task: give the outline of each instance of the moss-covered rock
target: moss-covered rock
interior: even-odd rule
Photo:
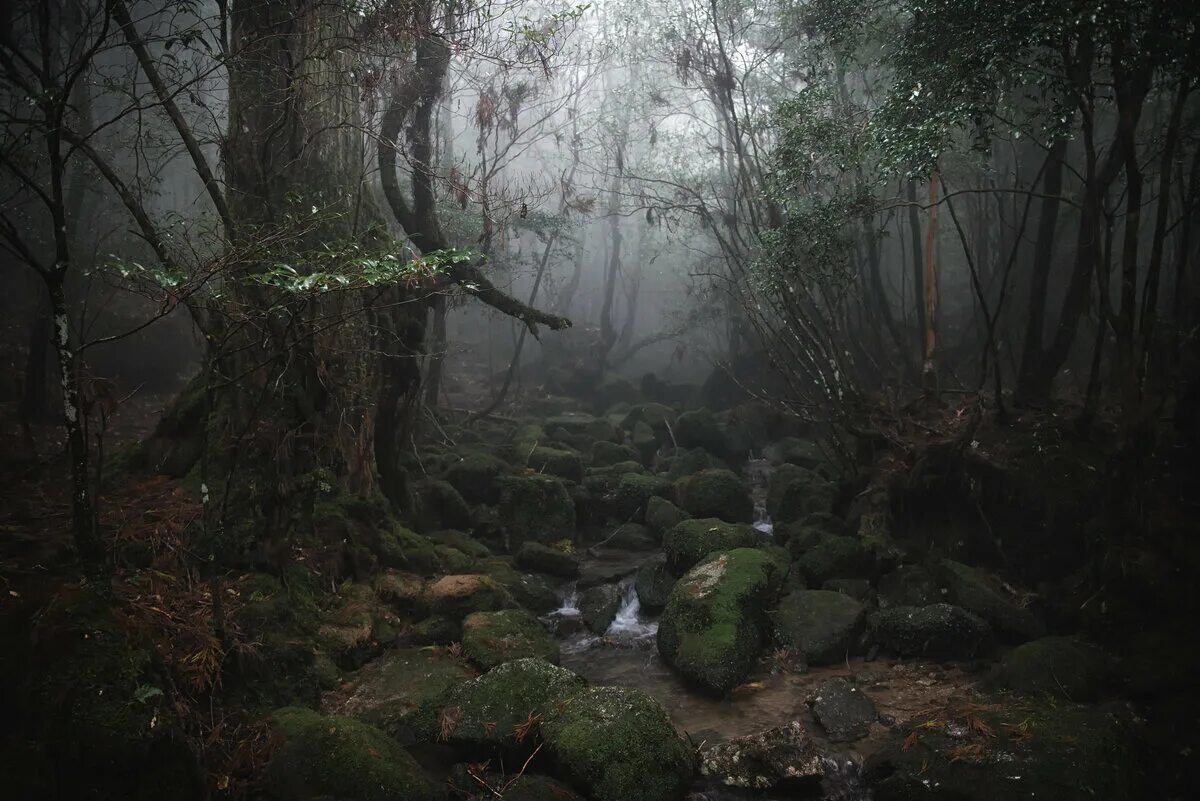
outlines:
[[[728,469],[727,464],[721,459],[702,448],[698,447],[689,449],[679,447],[671,458],[667,469],[669,477],[676,480],[704,470],[715,469]]]
[[[829,460],[821,443],[815,440],[795,437],[784,437],[764,449],[764,455],[774,465],[790,464],[811,470],[819,470],[828,466]]]
[[[879,607],[884,608],[899,606],[923,606],[941,601],[941,593],[931,574],[924,568],[918,565],[904,565],[881,577],[879,581],[878,592]]]
[[[990,624],[999,638],[1014,644],[1036,638],[1044,634],[1044,627],[1040,620],[1027,609],[1019,606],[1002,595],[996,584],[980,571],[967,565],[944,558],[938,563],[936,574],[938,579],[947,589],[947,600],[980,616]]]
[[[421,607],[431,614],[460,621],[469,614],[480,611],[493,611],[513,607],[514,600],[504,587],[489,576],[480,574],[445,575],[425,585],[421,598]]]
[[[842,661],[853,652],[864,629],[866,617],[865,607],[854,599],[840,593],[824,590],[803,590],[787,594],[771,616],[777,643],[803,659],[806,664],[813,665],[835,664]]]
[[[578,603],[581,618],[585,626],[594,633],[602,635],[606,632],[616,615],[622,601],[622,593],[619,586],[609,584],[589,588],[581,594]]]
[[[576,787],[597,801],[680,801],[687,790],[695,770],[695,757],[691,744],[675,728],[659,703],[642,691],[629,688],[597,687],[584,690],[568,698],[542,725],[542,735],[560,773]]]
[[[820,586],[830,579],[845,578],[858,578],[873,579],[879,570],[875,556],[869,547],[856,537],[845,537],[822,533],[807,547],[802,547],[794,536],[789,542],[789,549],[796,555],[795,564],[805,577],[810,586]]]
[[[514,558],[515,564],[523,569],[565,578],[572,578],[578,575],[579,571],[578,558],[572,553],[568,553],[558,548],[534,542],[524,542],[516,553]]]
[[[576,482],[582,481],[584,473],[582,458],[577,452],[563,449],[539,446],[534,448],[528,457],[527,466],[534,471]]]
[[[632,407],[621,423],[621,427],[628,431],[632,431],[635,425],[640,422],[645,424],[653,430],[661,430],[665,437],[667,426],[674,424],[678,416],[677,412],[669,406],[659,403],[645,403]]]
[[[647,464],[651,463],[661,443],[661,438],[651,426],[644,422],[640,421],[634,424],[630,434],[630,439],[636,451],[641,462]]]
[[[786,464],[773,469],[769,478],[766,505],[768,515],[776,522],[791,522],[815,513],[828,513],[832,510],[835,493],[833,485],[814,472],[794,465]]]
[[[667,499],[657,496],[653,496],[648,500],[645,515],[645,524],[660,535],[666,531],[684,520],[688,519],[689,515]]]
[[[430,531],[426,536],[429,540],[437,545],[442,545],[456,549],[474,560],[485,559],[493,555],[491,549],[486,545],[463,531],[452,529]]]
[[[602,440],[615,442],[620,441],[620,435],[616,426],[606,418],[572,412],[548,418],[543,425],[548,430],[561,429],[571,435],[583,436],[592,441]]]
[[[425,579],[418,575],[388,569],[377,574],[373,583],[374,590],[379,599],[401,614],[410,614],[418,608],[424,591]]]
[[[659,612],[665,607],[671,591],[678,577],[667,569],[665,555],[660,555],[643,563],[637,572],[635,580],[635,591],[638,597],[640,608],[651,613]]]
[[[523,735],[519,727],[527,727],[532,720],[544,719],[558,705],[583,689],[585,682],[576,674],[540,659],[529,658],[505,662],[477,678],[465,681],[453,689],[442,714],[444,737],[451,744],[474,749],[490,747],[515,748],[519,745],[530,751],[536,746],[535,738]]]
[[[435,794],[431,782],[408,752],[379,729],[348,717],[328,717],[305,708],[289,707],[277,711],[271,716],[282,741],[274,751],[264,773],[263,786],[268,797],[280,801],[293,801],[331,797],[348,801],[393,801],[398,798],[433,801]]]
[[[387,604],[380,599],[371,586],[353,583],[347,583],[339,588],[337,594],[331,598],[332,604],[324,613],[317,634],[317,641],[323,650],[339,666],[345,669],[355,669],[394,643],[400,626],[400,620]]]
[[[421,531],[427,532],[443,529],[465,529],[471,526],[471,514],[470,509],[460,493],[450,482],[442,480],[428,479],[416,483],[415,490]]]
[[[659,497],[671,500],[674,496],[674,488],[671,482],[660,477],[633,473],[628,473],[621,476],[615,494],[613,506],[616,515],[623,520],[632,520],[636,522],[643,522],[648,502],[651,497]]]
[[[507,477],[501,480],[500,518],[505,530],[509,551],[514,552],[526,541],[549,543],[573,537],[576,524],[575,504],[561,480],[549,476],[535,475]]]
[[[555,664],[559,661],[559,649],[557,644],[537,619],[523,609],[507,609],[498,611],[472,613],[463,620],[462,651],[471,662],[485,671],[505,662],[528,658],[540,658]]]
[[[344,686],[326,696],[323,707],[333,713],[350,717],[375,726],[403,744],[434,741],[438,735],[439,715],[453,688],[478,675],[465,661],[446,648],[425,647],[393,650],[370,662],[350,677]]]
[[[378,557],[380,566],[407,572],[429,574],[441,571],[443,566],[442,558],[431,541],[400,525],[394,524],[386,529],[382,529],[377,532],[377,540],[373,548]]]
[[[483,503],[495,503],[499,498],[499,487],[496,482],[497,478],[509,471],[509,466],[497,457],[482,451],[469,451],[458,456],[458,460],[450,465],[443,473],[442,477],[452,485],[464,499],[474,504]]]
[[[629,522],[620,524],[603,538],[606,547],[616,549],[631,551],[649,551],[658,548],[660,538],[647,526],[642,524]]]
[[[1114,673],[1116,660],[1097,645],[1072,637],[1051,636],[1041,638],[1022,644],[1006,655],[998,670],[995,682],[998,686],[1032,697],[1046,697],[1075,702],[1093,701],[1100,697]]]
[[[748,486],[732,471],[720,469],[707,469],[681,479],[676,483],[676,493],[683,510],[693,517],[702,518],[716,518],[733,523],[749,523],[753,521],[753,500]]]
[[[676,575],[680,575],[711,553],[736,548],[754,547],[761,541],[761,535],[749,525],[730,523],[714,518],[684,520],[667,531],[663,536],[663,545],[668,569]]]
[[[685,413],[679,415],[674,425],[675,440],[680,448],[702,448],[722,458],[728,457],[730,451],[729,444],[715,415],[707,407]]]
[[[686,573],[672,589],[660,621],[657,638],[659,653],[691,684],[707,692],[725,693],[745,679],[770,639],[767,611],[777,598],[782,582],[777,562],[761,549],[738,548],[712,556]]]
[[[868,636],[870,641],[885,651],[902,657],[925,656],[932,658],[969,659],[979,655],[987,646],[990,639],[990,628],[983,619],[959,607],[941,603],[920,607],[895,607],[875,613],[868,620]]]
[[[538,614],[542,614],[557,608],[560,604],[557,595],[546,579],[539,575],[520,572],[514,569],[508,561],[501,557],[494,557],[481,563],[481,569],[508,592],[519,605]]]
[[[823,682],[815,688],[807,701],[815,718],[832,742],[847,742],[857,740],[867,735],[877,716],[874,702],[861,689],[843,677],[836,677]]]
[[[590,455],[590,465],[595,468],[601,468],[624,462],[639,462],[639,454],[633,447],[602,440],[593,444]]]

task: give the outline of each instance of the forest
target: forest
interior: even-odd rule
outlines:
[[[1200,797],[1200,638],[1200,3],[1182,0],[8,0],[0,5],[0,759],[0,794],[15,801],[916,801],[1169,801]]]

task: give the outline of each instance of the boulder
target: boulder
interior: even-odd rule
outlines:
[[[676,729],[659,703],[642,690],[618,687],[593,687],[574,694],[558,707],[541,725],[541,734],[559,773],[595,801],[681,801],[688,788],[696,768],[694,751],[689,741]]]
[[[1098,700],[1114,674],[1115,659],[1097,645],[1073,637],[1049,636],[1027,642],[1014,649],[1004,657],[996,676],[996,685],[1028,696],[1053,698],[1077,703]]]
[[[506,532],[506,541],[510,551],[516,551],[525,540],[548,543],[571,538],[574,534],[576,523],[575,507],[571,497],[560,480],[548,475],[506,477],[500,480],[500,518]]]
[[[631,408],[620,425],[626,431],[632,431],[635,425],[640,422],[646,425],[653,430],[661,430],[666,437],[666,426],[674,424],[678,416],[677,412],[669,406],[659,403],[644,403]]]
[[[578,453],[569,450],[539,446],[530,452],[526,463],[528,467],[536,472],[554,476],[578,483],[582,481],[584,472],[582,459]]]
[[[533,738],[522,736],[519,727],[527,726],[530,720],[545,716],[564,700],[581,691],[586,684],[576,674],[540,659],[529,658],[504,662],[481,676],[463,682],[452,690],[441,716],[442,738],[453,745],[475,749],[486,747],[532,750],[536,745]]]
[[[767,512],[773,522],[789,522],[798,520],[810,514],[829,514],[832,510],[835,493],[835,487],[815,472],[794,465],[784,464],[774,469],[770,475],[766,500]]]
[[[787,546],[796,557],[795,562],[798,569],[802,572],[810,586],[820,586],[826,581],[837,578],[857,578],[872,579],[877,575],[878,567],[874,554],[868,546],[856,537],[838,536],[822,532],[807,547],[793,535]]]
[[[523,609],[508,609],[492,612],[477,612],[467,616],[462,622],[462,653],[473,663],[485,671],[505,662],[527,658],[540,658],[556,665],[559,659],[559,649],[557,644],[537,619]]]
[[[417,482],[415,489],[421,530],[428,532],[443,529],[465,529],[471,526],[471,511],[463,497],[450,481],[430,479]]]
[[[628,473],[621,476],[615,495],[614,504],[614,511],[622,521],[643,522],[648,502],[651,497],[659,497],[671,500],[674,495],[674,486],[670,481],[656,476]]]
[[[726,457],[729,452],[729,444],[715,415],[707,407],[685,413],[679,415],[674,424],[675,441],[681,448],[702,448],[720,457]]]
[[[578,606],[581,618],[585,626],[595,634],[602,635],[606,632],[615,617],[623,598],[623,593],[618,586],[609,584],[593,587],[583,592],[579,597]]]
[[[434,787],[412,756],[399,744],[379,729],[348,717],[328,717],[306,708],[288,707],[275,712],[271,717],[280,743],[273,751],[263,773],[263,788],[267,797],[281,801],[298,801],[331,797],[348,801],[390,801],[401,798],[413,801],[432,801],[435,797]]]
[[[728,465],[721,459],[715,456],[704,449],[699,447],[690,449],[678,448],[671,458],[668,468],[668,476],[673,479],[680,479],[706,469],[728,469]]]
[[[778,645],[803,658],[807,665],[819,665],[840,663],[856,650],[857,644],[865,626],[866,613],[863,605],[847,595],[827,590],[802,590],[788,593],[771,616],[774,626],[775,638]]]
[[[782,581],[777,561],[760,549],[738,548],[712,556],[688,571],[672,589],[659,623],[657,645],[664,660],[678,671],[688,683],[704,691],[723,694],[742,682],[751,671],[770,639],[767,611],[777,597]]]
[[[640,607],[650,613],[661,611],[666,605],[670,593],[678,577],[667,569],[665,555],[660,555],[645,562],[637,571],[635,582],[635,588],[638,598]]]
[[[821,585],[821,589],[833,591],[849,596],[861,602],[869,602],[873,591],[869,579],[836,578],[827,580]]]
[[[808,701],[815,718],[825,731],[829,739],[834,742],[848,742],[864,738],[877,717],[874,704],[868,696],[844,678],[834,678],[823,682],[815,688]]]
[[[534,542],[524,542],[517,551],[514,560],[515,564],[525,570],[533,571],[564,578],[573,578],[579,574],[579,564],[576,556],[553,547]]]
[[[681,479],[676,483],[676,493],[683,510],[693,517],[706,518],[713,517],[734,523],[749,523],[753,521],[754,506],[750,491],[744,482],[732,471],[720,469],[707,469]]]
[[[878,599],[880,608],[887,608],[899,606],[924,606],[942,601],[940,591],[931,574],[924,568],[918,565],[904,565],[880,578],[878,589]]]
[[[937,578],[947,588],[947,601],[974,613],[988,622],[1001,640],[1016,644],[1044,635],[1044,627],[1040,620],[1028,610],[1015,604],[1003,595],[989,578],[979,570],[953,560],[943,559],[938,563]]]
[[[620,441],[618,429],[612,422],[604,418],[581,413],[568,413],[548,418],[544,423],[544,427],[548,432],[557,429],[561,429],[572,435],[582,436],[592,441],[602,440],[615,442]]]
[[[717,745],[704,752],[701,759],[701,773],[713,781],[731,787],[753,790],[788,789],[814,789],[825,774],[824,758],[798,720],[752,735],[736,738]]]
[[[649,464],[658,450],[660,443],[660,438],[652,427],[645,422],[637,421],[631,431],[630,438],[641,462]]]
[[[648,499],[645,514],[645,524],[657,533],[661,534],[690,516],[667,499],[658,496],[654,496]]]
[[[433,543],[453,548],[459,551],[472,559],[485,559],[492,556],[492,551],[486,545],[460,530],[452,529],[430,531],[426,536]]]
[[[425,579],[419,575],[387,569],[377,574],[373,583],[374,590],[379,599],[390,606],[395,611],[408,614],[417,609],[421,601],[425,586]]]
[[[470,451],[458,456],[458,460],[445,469],[442,477],[456,489],[464,499],[473,504],[486,503],[495,503],[499,497],[499,488],[496,482],[497,478],[510,469],[506,463],[492,455],[481,451]]]
[[[623,462],[637,462],[639,458],[637,450],[630,446],[602,440],[594,443],[591,450],[590,462],[593,467],[604,467]]]
[[[536,613],[541,614],[554,610],[559,606],[559,600],[555,591],[541,575],[523,573],[516,570],[503,558],[494,557],[481,563],[480,568],[494,581],[504,588],[519,605]]]
[[[811,470],[815,470],[828,465],[828,460],[819,443],[814,440],[795,437],[784,437],[764,449],[764,456],[774,465],[790,464]]]
[[[419,605],[430,614],[457,621],[474,612],[498,610],[514,606],[514,600],[505,588],[488,576],[477,574],[443,576],[424,586]]]
[[[681,574],[713,552],[740,548],[753,547],[759,544],[763,537],[749,525],[725,522],[715,518],[682,520],[663,535],[663,548],[666,555],[667,566],[676,576]]]
[[[953,659],[970,659],[980,654],[988,644],[990,637],[990,628],[984,620],[960,607],[940,603],[921,607],[895,607],[875,613],[868,619],[868,634],[870,641],[885,651],[902,657],[917,656]]]

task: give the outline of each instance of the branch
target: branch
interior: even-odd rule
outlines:
[[[571,327],[572,323],[570,319],[539,310],[527,305],[499,289],[486,278],[476,265],[467,263],[450,265],[447,269],[447,276],[451,281],[460,285],[479,300],[505,314],[523,321],[534,338],[538,338],[537,324],[542,324],[553,330],[561,330]]]

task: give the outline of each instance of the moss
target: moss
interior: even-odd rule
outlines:
[[[707,469],[679,480],[675,486],[680,506],[693,517],[708,518],[713,517],[735,523],[749,523],[753,521],[753,502],[749,488],[732,471],[720,469]]]
[[[317,633],[317,643],[340,667],[347,669],[356,668],[394,642],[400,621],[377,595],[371,586],[348,582],[340,588],[332,606],[324,615]]]
[[[677,579],[666,567],[665,556],[660,556],[644,562],[638,570],[635,580],[635,588],[641,608],[652,613],[660,611],[665,607],[671,591]]]
[[[612,441],[619,441],[618,429],[607,419],[579,413],[569,413],[549,418],[544,422],[547,430],[561,428],[571,435],[581,435],[591,441],[601,440]]]
[[[638,452],[630,446],[602,440],[594,443],[590,453],[590,464],[594,467],[604,467],[623,462],[637,462],[639,457]]]
[[[471,513],[466,501],[449,481],[428,479],[417,483],[415,489],[417,500],[419,527],[424,532],[446,529],[465,529],[470,527]]]
[[[796,567],[804,575],[810,586],[820,586],[830,579],[853,578],[874,579],[880,571],[873,552],[858,537],[842,537],[819,532],[809,539],[801,539],[794,535],[790,538],[788,547],[796,556]]]
[[[946,604],[934,604],[923,607],[895,607],[875,613],[868,620],[869,639],[885,651],[900,656],[926,656],[930,658],[970,659],[982,652],[989,645],[990,629],[987,623],[977,616],[959,607]]]
[[[379,531],[375,550],[382,566],[410,572],[428,574],[438,572],[442,566],[442,561],[431,541],[396,523],[390,528]]]
[[[998,673],[998,684],[1019,693],[1035,697],[1044,697],[1077,702],[1093,701],[1100,697],[1115,669],[1115,660],[1098,646],[1076,638],[1053,636],[1034,640],[1019,646],[1005,656]]]
[[[728,442],[715,416],[707,407],[680,414],[674,425],[675,440],[682,448],[702,448],[720,457],[727,457],[730,451]]]
[[[936,576],[947,589],[947,600],[978,615],[988,622],[1002,639],[1012,643],[1020,643],[1044,635],[1044,625],[1028,610],[1018,606],[1000,593],[982,572],[972,567],[944,558],[937,565]]]
[[[515,603],[510,594],[497,582],[489,576],[478,574],[446,575],[425,585],[420,604],[428,613],[454,620],[461,620],[469,614],[480,611],[492,611],[512,607]]]
[[[671,459],[667,474],[673,479],[680,479],[703,470],[714,469],[727,469],[726,463],[703,448],[699,447],[690,449],[680,448]]]
[[[532,542],[525,542],[517,552],[514,558],[515,563],[524,569],[566,578],[573,578],[579,574],[579,565],[577,557],[558,548]]]
[[[443,715],[447,725],[447,738],[450,743],[462,746],[517,746],[516,728],[547,715],[561,702],[583,689],[584,681],[572,672],[539,659],[528,658],[505,662],[477,678],[463,682],[452,690]],[[535,747],[533,738],[522,738],[525,749],[530,750]]]
[[[450,465],[444,472],[442,477],[456,489],[462,497],[471,503],[495,503],[499,496],[499,489],[495,480],[509,469],[507,464],[489,453],[472,450],[460,454],[458,461]]]
[[[518,609],[507,609],[499,611],[471,613],[463,621],[462,649],[467,658],[482,669],[488,670],[504,662],[527,658],[541,658],[555,665],[559,660],[559,650],[557,644],[536,618],[526,611]]]
[[[619,479],[619,477],[627,473],[633,473],[637,474],[646,473],[646,468],[638,461],[629,460],[618,462],[602,467],[594,467],[588,469],[588,476],[614,476]]]
[[[283,801],[331,796],[348,801],[391,801],[398,798],[414,801],[432,800],[435,796],[433,786],[411,755],[379,729],[348,717],[327,717],[308,709],[289,707],[275,712],[272,718],[284,741],[274,752],[264,774],[264,787],[268,796]]]
[[[671,482],[659,477],[634,473],[623,474],[616,489],[614,501],[614,512],[623,520],[643,521],[649,498],[657,496],[670,500],[674,497],[674,488]]]
[[[766,500],[766,509],[772,520],[778,523],[792,522],[814,513],[829,513],[832,508],[834,497],[834,487],[822,477],[812,471],[790,464],[784,464],[775,468],[770,475]]]
[[[645,517],[646,525],[656,532],[661,534],[684,520],[688,519],[689,515],[665,498],[655,496],[648,499]]]
[[[783,577],[771,556],[758,549],[738,548],[712,557],[693,568],[677,582],[668,599],[658,630],[658,648],[664,659],[679,671],[688,682],[705,691],[720,693],[729,691],[747,676],[770,638],[766,612],[778,595]]]
[[[497,582],[522,606],[539,614],[551,611],[560,605],[558,597],[552,587],[540,576],[517,572],[508,561],[501,557],[494,557],[481,563],[481,569]]]
[[[465,554],[473,559],[486,559],[493,555],[491,550],[485,545],[462,531],[454,529],[431,531],[427,536],[430,541],[440,545],[451,547]]]
[[[633,425],[630,437],[633,445],[641,461],[649,464],[662,443],[663,437],[649,425],[641,420]]]
[[[854,650],[865,624],[865,608],[859,601],[840,593],[824,590],[802,591],[788,593],[771,616],[774,627],[775,639],[779,646],[798,656],[808,665],[821,665],[841,662]]]
[[[475,568],[475,560],[470,556],[457,548],[436,543],[433,547],[438,561],[439,570],[452,574],[466,574]]]
[[[667,567],[676,575],[680,575],[711,553],[736,548],[753,547],[760,542],[762,536],[749,525],[729,523],[713,518],[683,520],[667,531],[663,537],[663,546],[667,561]]]
[[[596,687],[572,695],[542,726],[542,733],[548,748],[560,770],[576,787],[598,801],[677,801],[685,794],[695,770],[695,757],[691,745],[674,727],[659,703],[642,691],[628,688]]]
[[[582,481],[583,475],[583,463],[579,454],[569,450],[540,446],[533,449],[528,458],[527,465],[531,470],[576,482]]]
[[[326,701],[330,710],[375,726],[403,744],[434,741],[438,735],[439,714],[455,686],[476,676],[476,672],[448,649],[427,647],[394,650],[369,663],[351,678],[350,690]]]
[[[500,519],[505,528],[509,551],[515,551],[524,541],[531,540],[546,543],[573,536],[576,524],[575,507],[570,495],[561,481],[554,477],[538,476],[507,477],[501,480]]]

